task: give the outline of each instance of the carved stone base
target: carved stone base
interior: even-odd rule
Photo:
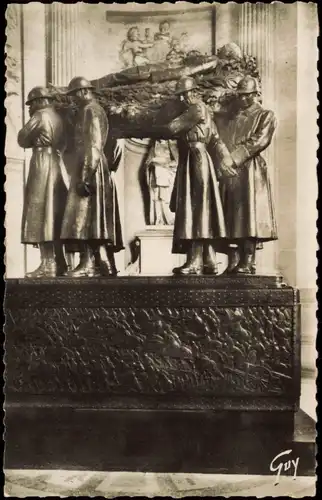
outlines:
[[[28,402],[29,397],[37,395],[43,403],[55,401],[106,405],[110,408],[183,409],[246,409],[295,410],[298,405],[300,391],[299,336],[298,328],[299,300],[297,291],[281,283],[277,277],[255,277],[244,278],[211,277],[189,278],[140,278],[132,277],[97,279],[8,280],[5,303],[6,317],[6,393],[9,400]]]
[[[294,413],[298,408],[300,389],[299,296],[296,290],[285,285],[279,276],[252,277],[126,277],[95,279],[8,280],[5,301],[6,363],[6,467],[88,468],[92,470],[134,470],[251,473],[269,473],[269,463],[275,455],[294,446]],[[311,441],[300,453],[308,459],[308,467],[314,468],[314,445]]]

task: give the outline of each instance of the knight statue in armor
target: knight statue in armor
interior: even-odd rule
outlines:
[[[61,239],[66,243],[74,243],[78,246],[80,254],[80,261],[77,267],[66,274],[71,277],[114,276],[117,272],[115,263],[114,254],[123,248],[119,209],[115,183],[104,150],[108,137],[109,125],[106,113],[97,101],[93,91],[94,89],[91,83],[83,77],[74,77],[68,85],[67,94],[73,96],[78,105],[78,112],[75,123],[75,144],[76,166],[71,177],[70,184],[62,226]]]
[[[188,77],[184,77],[177,82],[176,93],[183,105],[182,113],[176,118],[162,128],[164,133],[177,138],[178,142],[179,160],[170,204],[170,208],[175,214],[173,241],[173,253],[183,253],[187,255],[187,259],[184,265],[173,270],[174,274],[185,275],[217,274],[216,244],[226,238],[226,230],[223,210],[216,173],[212,160],[207,150],[208,144],[215,130],[215,125],[207,107],[198,97],[195,91],[196,87],[195,79]]]
[[[150,199],[149,210],[149,224],[154,225],[173,225],[173,214],[170,210],[169,205],[178,162],[178,155],[176,141],[160,140],[154,140],[150,148],[146,161],[146,171],[147,183],[149,190]]]
[[[220,177],[220,189],[229,244],[228,251],[228,266],[225,273],[256,274],[256,249],[261,248],[264,242],[272,241],[277,239],[277,232],[269,173],[265,160],[261,154],[271,143],[276,127],[276,118],[272,111],[263,109],[258,98],[260,90],[256,79],[250,76],[246,76],[240,80],[237,86],[237,113],[233,116],[215,118],[218,130],[214,137],[219,169],[224,164],[235,170],[236,175],[229,177],[224,175]]]
[[[61,166],[62,162],[62,155],[65,145],[64,122],[53,106],[53,98],[49,90],[43,87],[35,87],[30,91],[26,103],[29,107],[30,119],[18,133],[18,145],[23,148],[32,148],[32,152],[28,177],[25,192],[22,221],[21,241],[25,244],[30,244],[39,248],[41,259],[40,266],[35,270],[25,275],[29,278],[36,278],[55,277],[64,274],[67,268],[62,245],[60,241],[60,235],[64,209],[66,201],[67,189],[63,179]]]

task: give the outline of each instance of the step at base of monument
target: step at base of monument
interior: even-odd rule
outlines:
[[[284,460],[299,458],[297,475],[315,475],[315,422],[301,410],[295,413],[291,412],[182,412],[126,411],[80,408],[21,408],[9,406],[6,411],[6,433],[5,468],[49,469],[107,471],[182,472],[233,474],[273,474],[269,469],[273,458],[284,451],[293,450]]]

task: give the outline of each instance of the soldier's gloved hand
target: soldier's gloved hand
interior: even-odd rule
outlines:
[[[222,163],[219,168],[220,172],[223,177],[234,177],[238,175],[238,173],[234,167],[232,166],[234,165],[226,164]]]
[[[79,196],[84,197],[88,197],[92,195],[93,194],[93,190],[92,186],[88,183],[84,182],[78,182],[76,186],[76,191]]]
[[[212,136],[212,140],[214,140],[216,141],[220,139],[220,138],[217,126],[215,122],[213,121],[212,120],[211,128]]]
[[[51,141],[47,134],[45,133],[39,133],[36,140],[35,141],[35,146],[38,147],[50,147],[51,145]]]

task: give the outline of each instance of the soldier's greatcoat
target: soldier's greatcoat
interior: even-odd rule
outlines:
[[[79,109],[76,120],[75,133],[75,162],[71,178],[67,202],[62,227],[61,238],[66,241],[84,241],[95,240],[111,245],[117,251],[123,248],[119,210],[116,188],[104,151],[108,135],[108,120],[104,110],[94,99]],[[87,182],[91,187],[91,196],[84,196],[80,194],[78,186],[80,182]]]
[[[213,123],[206,105],[201,101],[189,105],[185,111],[168,125],[169,131],[178,136],[179,160],[173,191],[170,204],[170,209],[175,212],[175,217],[173,241],[173,253],[186,253],[188,247],[192,241],[201,240],[215,241],[224,238],[226,234],[224,216],[215,169],[207,150],[207,146],[212,136],[213,130]]]
[[[47,107],[35,112],[18,134],[18,144],[23,148],[32,148],[32,154],[25,191],[21,235],[21,242],[27,244],[37,244],[47,242],[51,242],[60,238],[61,224],[67,196],[67,188],[63,180],[61,169],[61,154],[64,148],[64,128],[62,118],[52,107]]]
[[[261,154],[270,144],[276,128],[276,119],[273,112],[265,110],[258,103],[254,103],[249,107],[241,111],[233,118],[224,124],[220,122],[217,123],[220,137],[226,146],[239,174],[235,177],[229,177],[221,176],[220,181],[220,188],[227,229],[227,235],[230,240],[237,240],[247,238],[255,238],[258,243],[277,239],[277,231],[269,172],[265,160]]]

